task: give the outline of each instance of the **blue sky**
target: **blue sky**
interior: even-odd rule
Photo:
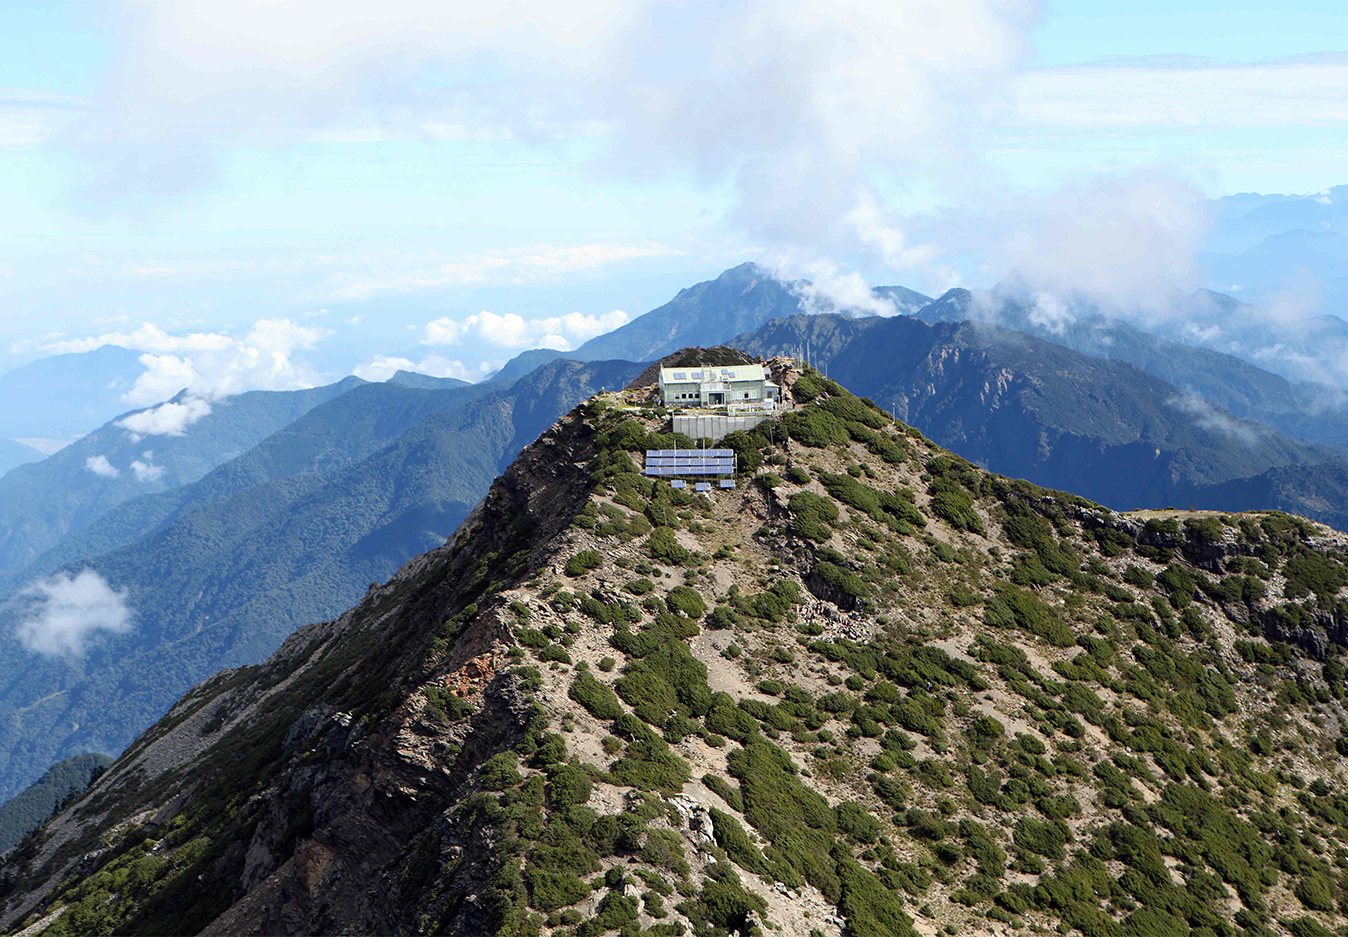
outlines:
[[[163,384],[230,369],[203,360],[211,343],[276,365],[247,372],[256,386],[288,386],[353,369],[377,377],[394,360],[470,377],[540,341],[565,347],[661,303],[682,287],[749,258],[818,281],[845,298],[861,282],[900,282],[932,293],[956,284],[980,286],[1027,262],[1053,283],[1107,288],[1148,276],[1190,287],[1203,226],[1184,209],[1201,198],[1241,191],[1312,193],[1344,181],[1348,18],[1336,4],[953,1],[929,16],[930,4],[782,2],[660,5],[586,0],[559,14],[555,4],[505,3],[500,14],[446,13],[440,4],[184,3],[155,6],[8,2],[0,7],[0,174],[0,367],[109,338],[162,358]],[[1116,235],[1139,249],[1078,249],[1082,235],[1059,221],[1095,212],[1126,216]],[[1094,269],[1126,253],[1134,268]],[[291,329],[254,329],[257,320],[286,320]],[[249,334],[280,345],[251,347]]]

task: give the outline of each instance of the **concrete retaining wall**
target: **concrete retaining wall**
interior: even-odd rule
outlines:
[[[720,439],[732,432],[751,430],[769,418],[769,414],[760,414],[749,416],[730,416],[718,414],[699,414],[695,415],[673,415],[673,431],[697,439]]]

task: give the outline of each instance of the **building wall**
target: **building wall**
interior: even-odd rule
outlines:
[[[687,383],[669,383],[662,387],[662,400],[667,405],[698,405],[699,382],[689,382]],[[687,398],[679,398],[680,394],[689,394]]]
[[[694,439],[720,439],[732,432],[751,430],[769,418],[769,414],[745,416],[731,416],[707,413],[702,414],[674,415],[672,428],[675,433],[682,433]]]
[[[707,395],[703,390],[700,382],[671,383],[661,385],[662,401],[668,406],[704,406]],[[724,392],[726,397],[725,403],[743,403],[764,400],[767,395],[764,380],[743,381],[727,382],[728,390]],[[746,399],[745,392],[750,395]]]

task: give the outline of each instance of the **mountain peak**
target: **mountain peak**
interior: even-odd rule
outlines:
[[[301,628],[264,666],[223,673],[195,688],[54,821],[24,842],[6,865],[4,926],[182,933],[450,932],[598,937],[608,932],[731,936],[763,929],[789,934],[915,935],[922,928],[991,933],[1008,921],[1117,934],[1340,926],[1328,856],[1348,843],[1337,795],[1336,720],[1304,718],[1332,702],[1343,668],[1318,665],[1334,641],[1332,598],[1348,579],[1348,537],[1286,515],[1161,511],[1126,514],[984,471],[947,452],[814,370],[794,371],[780,419],[721,441],[738,459],[732,488],[643,474],[646,449],[689,447],[635,389],[595,395],[525,448],[446,545],[413,560],[341,618]],[[1315,816],[1313,845],[1294,833]]]

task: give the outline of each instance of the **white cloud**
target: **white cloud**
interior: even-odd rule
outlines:
[[[506,362],[502,360],[469,363],[435,354],[427,354],[417,361],[404,357],[378,355],[354,370],[355,375],[369,381],[386,381],[400,369],[434,377],[449,377],[471,382],[477,382],[493,371],[498,369]]]
[[[172,334],[149,322],[132,331],[110,332],[82,338],[48,335],[15,344],[10,351],[19,353],[36,349],[49,354],[81,353],[109,344],[143,352],[139,360],[145,369],[121,398],[125,403],[143,407],[163,401],[186,389],[198,400],[186,423],[174,416],[180,427],[201,418],[204,402],[251,390],[291,390],[314,386],[319,377],[299,353],[312,349],[330,331],[298,324],[288,319],[258,319],[242,337],[209,331],[178,335]]]
[[[1197,285],[1196,250],[1207,232],[1208,218],[1198,204],[1198,192],[1170,178],[1154,173],[1139,172],[1072,181],[1050,194],[995,201],[981,224],[970,225],[967,218],[951,222],[964,228],[967,242],[981,246],[986,251],[988,272],[998,277],[1013,269],[1037,295],[1040,312],[1051,321],[1062,321],[1066,311],[1059,305],[1066,297],[1083,297],[1112,310],[1142,317],[1167,314],[1175,290]]]
[[[228,336],[216,333],[193,333],[185,335],[171,335],[152,323],[147,322],[132,331],[105,332],[98,335],[72,339],[54,337],[36,340],[33,344],[50,354],[85,353],[106,345],[112,345],[130,349],[156,353],[180,353],[224,350],[229,347],[232,341]],[[16,346],[15,351],[22,350],[26,346]]]
[[[629,322],[631,317],[621,309],[602,314],[571,313],[563,316],[528,319],[514,313],[497,314],[485,310],[458,320],[445,317],[431,321],[424,328],[421,342],[425,345],[454,345],[468,343],[512,349],[545,348],[566,351],[598,335],[606,333]]]
[[[126,603],[127,591],[112,588],[96,571],[85,569],[74,575],[60,573],[34,582],[23,589],[15,599],[22,609],[22,617],[16,632],[19,641],[30,650],[49,655],[81,655],[96,632],[126,633],[132,629],[133,610]]]
[[[1228,437],[1245,445],[1251,445],[1258,441],[1260,434],[1256,424],[1242,422],[1230,414],[1220,410],[1195,395],[1189,394],[1171,398],[1165,401],[1166,405],[1192,418],[1194,424],[1202,428]]]
[[[143,461],[139,459],[131,462],[130,467],[137,481],[145,483],[157,481],[165,474],[165,466],[153,464],[153,451],[147,451],[141,454]]]
[[[127,43],[117,77],[76,138],[104,177],[95,194],[141,206],[146,194],[177,194],[215,179],[217,155],[232,146],[310,141],[506,137],[532,141],[582,137],[607,144],[595,168],[640,179],[662,172],[732,194],[734,223],[766,251],[794,257],[799,274],[848,256],[903,276],[979,247],[997,278],[1013,260],[1052,293],[1128,288],[1122,303],[1154,302],[1154,294],[1188,282],[1192,221],[1180,217],[1191,196],[1176,185],[1134,186],[1134,195],[1110,201],[1107,182],[1079,215],[1071,207],[1093,183],[1075,183],[1049,199],[1012,194],[977,156],[978,135],[1001,130],[1326,125],[1348,120],[1348,61],[1343,56],[1256,65],[1155,61],[1027,70],[1030,31],[1039,8],[1032,0],[746,0],[733,4],[670,4],[647,0],[596,0],[562,5],[529,0],[477,5],[418,0],[385,4],[188,0],[123,8]],[[381,293],[470,284],[523,282],[563,270],[582,270],[668,248],[590,245],[411,262],[391,270],[345,271],[328,298],[360,299]],[[945,224],[903,213],[915,201],[978,206]],[[858,295],[845,270],[838,269],[813,290],[821,303]],[[534,331],[528,343],[567,347],[575,340],[564,331]],[[503,321],[497,335],[509,345],[523,329]],[[1126,213],[1117,227],[1103,218],[1107,209]],[[146,262],[142,275],[161,276],[163,265]],[[948,267],[930,279],[953,284]]]
[[[102,455],[88,457],[85,462],[86,468],[95,474],[104,477],[115,478],[120,476],[120,471],[110,463],[106,456]]]
[[[134,439],[157,435],[170,436],[184,436],[188,427],[211,413],[211,406],[207,401],[189,396],[178,402],[171,401],[129,415],[116,423],[129,431]],[[138,480],[143,480],[141,470],[136,470]]]
[[[915,241],[871,183],[872,166],[901,178],[920,173],[956,181],[969,173],[968,131],[995,121],[1011,107],[1008,90],[1028,51],[1027,30],[1037,12],[1033,0],[834,0],[750,0],[737,4],[670,4],[648,0],[598,0],[560,5],[531,0],[472,6],[419,0],[390,4],[191,0],[124,10],[129,41],[107,98],[82,130],[84,144],[105,177],[96,194],[166,194],[216,178],[215,153],[243,141],[511,136],[531,140],[584,136],[612,142],[601,169],[641,177],[666,170],[733,186],[737,219],[752,236],[772,245],[811,247],[828,256],[858,250],[892,264],[909,265],[930,255],[930,246]],[[613,259],[585,248],[524,258],[536,266],[583,267]],[[485,274],[483,263],[448,266],[427,279],[468,281]]]

